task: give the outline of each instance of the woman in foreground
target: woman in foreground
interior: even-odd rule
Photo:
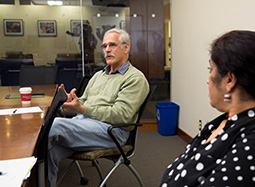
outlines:
[[[211,58],[209,62],[210,75],[207,81],[211,106],[224,113],[213,120],[208,122],[203,129],[186,147],[186,151],[177,158],[173,164],[169,165],[162,178],[161,187],[188,187],[199,186],[203,187],[222,186],[246,186],[248,187],[255,186],[255,32],[249,31],[231,31],[218,38],[212,43],[210,52]]]

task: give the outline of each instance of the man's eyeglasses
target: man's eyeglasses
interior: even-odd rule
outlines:
[[[103,50],[104,48],[104,51],[107,47],[108,45],[109,47],[109,48],[113,49],[117,47],[119,45],[117,44],[119,43],[111,42],[107,44],[104,44],[101,46]],[[126,43],[121,43],[124,44]]]

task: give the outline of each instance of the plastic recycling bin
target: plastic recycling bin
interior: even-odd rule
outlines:
[[[176,135],[178,119],[179,105],[175,104],[177,103],[169,102],[158,102],[160,103],[156,103],[157,124],[158,131],[161,135],[165,136]]]

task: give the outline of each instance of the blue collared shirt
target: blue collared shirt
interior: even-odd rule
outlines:
[[[123,75],[126,71],[127,71],[130,64],[130,62],[128,61],[122,65],[119,69],[111,73],[111,74],[115,74],[119,73]],[[109,74],[110,65],[108,65],[102,70],[106,72],[106,74],[110,75]]]

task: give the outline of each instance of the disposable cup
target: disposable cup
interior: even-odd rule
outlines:
[[[22,105],[27,105],[31,104],[31,100],[32,88],[30,87],[23,87],[19,89],[20,94],[21,98]]]

